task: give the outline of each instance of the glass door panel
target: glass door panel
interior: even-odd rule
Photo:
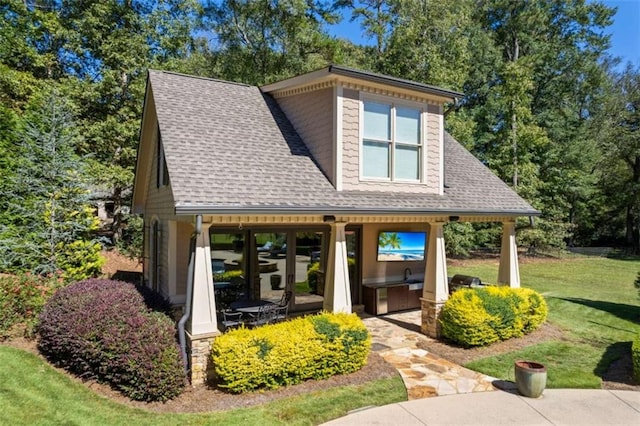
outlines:
[[[274,232],[266,231],[253,233],[254,241],[253,271],[252,276],[254,277],[252,285],[253,289],[254,299],[270,300],[276,302],[280,300],[286,285],[286,279],[288,272],[288,255],[287,232]]]
[[[288,287],[293,293],[293,310],[303,310],[322,309],[326,258],[326,232],[314,230],[307,231],[297,231],[291,234],[291,247],[289,251],[289,257],[292,262],[292,270],[288,282]]]
[[[346,230],[346,241],[348,260],[348,269],[351,291],[351,296],[352,304],[360,304],[360,228],[358,227],[348,227]]]

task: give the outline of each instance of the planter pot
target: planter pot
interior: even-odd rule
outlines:
[[[541,396],[546,386],[547,372],[546,367],[540,363],[529,361],[519,360],[514,363],[516,385],[519,393],[526,397],[537,398]]]
[[[282,276],[278,274],[271,275],[270,282],[272,290],[278,290],[281,288]]]

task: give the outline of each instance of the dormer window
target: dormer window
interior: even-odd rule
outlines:
[[[422,110],[399,104],[368,100],[363,101],[362,159],[361,174],[363,178],[381,179],[395,181],[420,181],[422,177]]]

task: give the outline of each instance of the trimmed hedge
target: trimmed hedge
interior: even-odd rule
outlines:
[[[479,289],[461,289],[455,292],[444,305],[440,317],[443,336],[465,347],[489,345],[494,342],[524,335],[536,329],[546,320],[548,309],[544,298],[538,293],[530,289],[522,288],[496,287],[493,286]]]
[[[634,377],[637,383],[640,383],[640,335],[637,335],[634,341],[633,339],[631,353],[632,351],[633,373]]]
[[[215,339],[212,349],[212,359],[220,387],[236,393],[245,392],[263,388],[272,389],[301,382],[308,379],[323,379],[333,375],[350,373],[358,370],[366,364],[371,342],[368,331],[357,315],[340,313],[322,313],[317,315],[298,318],[281,323],[250,329],[241,328],[233,330]]]
[[[142,296],[132,284],[111,280],[91,279],[72,284],[59,290],[49,299],[40,316],[38,347],[43,354],[54,363],[85,379],[93,379],[110,384],[131,399],[149,401],[164,401],[175,397],[180,394],[186,383],[180,349],[176,341],[174,323],[166,315],[148,310]]]

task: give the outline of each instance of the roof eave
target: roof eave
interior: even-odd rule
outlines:
[[[464,97],[463,93],[437,87],[404,79],[359,70],[337,65],[331,65],[319,70],[287,79],[260,87],[261,92],[269,93],[285,89],[301,86],[329,78],[332,74],[337,76],[379,84],[441,97],[452,101],[456,99]]]
[[[287,207],[276,206],[272,207],[257,207],[253,208],[241,207],[224,207],[209,205],[200,205],[196,206],[175,206],[175,215],[229,214],[236,215],[263,215],[267,214],[276,215],[306,214],[311,215],[324,215],[328,214],[337,215],[379,215],[383,216],[404,215],[431,215],[498,216],[511,216],[515,217],[526,216],[540,216],[541,212],[535,209],[527,210],[495,210],[473,209],[410,209],[392,210],[376,208],[343,208],[327,207],[325,208]]]

